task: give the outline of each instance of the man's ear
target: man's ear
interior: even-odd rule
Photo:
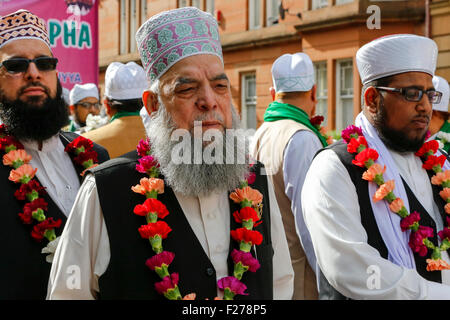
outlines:
[[[270,87],[269,90],[270,94],[272,98],[272,102],[273,100],[274,102],[275,98],[276,93],[274,87]]]
[[[75,111],[75,105],[69,105],[70,112],[73,114]]]
[[[154,92],[147,90],[146,89],[143,93],[142,98],[143,103],[149,115],[154,112],[158,110],[159,106],[158,100],[158,96]]]
[[[311,101],[315,103],[317,103],[316,93],[317,89],[317,86],[315,85],[314,84],[311,90]]]
[[[369,112],[375,114],[377,113],[378,105],[378,101],[380,98],[380,94],[375,88],[375,87],[370,86],[365,90],[364,95],[364,104]]]
[[[110,116],[111,116],[111,106],[106,98],[103,100],[103,104],[106,110],[107,115]]]

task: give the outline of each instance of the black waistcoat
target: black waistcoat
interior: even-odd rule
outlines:
[[[43,238],[42,242],[35,242],[31,236],[32,227],[36,224],[28,225],[24,225],[17,214],[23,212],[23,207],[26,202],[17,200],[14,196],[14,192],[21,186],[8,180],[11,167],[0,165],[0,199],[2,232],[0,232],[0,243],[2,244],[1,255],[0,272],[3,276],[0,279],[0,300],[33,299],[45,299],[47,292],[47,287],[51,264],[45,261],[45,255],[41,253],[42,248],[46,246],[47,240]],[[62,223],[60,228],[55,229],[56,236],[60,235],[64,227],[66,221],[66,217],[47,193],[43,198],[48,204],[48,210],[45,217],[52,217],[56,220],[61,219]],[[61,132],[60,137],[64,147],[79,135],[72,133]],[[109,156],[104,148],[94,145],[94,150],[98,152],[99,163],[108,160]],[[74,163],[77,172],[81,173],[82,169],[80,166]]]
[[[145,196],[132,192],[131,187],[139,183],[140,179],[147,176],[136,171],[137,153],[134,151],[122,157],[114,159],[92,170],[95,176],[101,206],[109,238],[111,258],[107,270],[99,279],[100,299],[166,299],[155,291],[154,284],[161,280],[156,273],[145,266],[146,260],[154,255],[149,241],[141,238],[137,228],[146,223],[145,218],[134,214],[133,210],[136,205],[145,202]],[[182,296],[195,291],[198,299],[212,299],[217,296],[216,273],[212,264],[190,226],[171,188],[165,184],[165,193],[158,195],[158,200],[165,204],[170,214],[163,219],[172,229],[167,238],[163,240],[163,249],[175,253],[175,257],[169,268],[169,273],[178,272],[180,277],[179,287]],[[258,174],[256,180],[252,187],[259,190],[263,195],[263,223],[254,228],[263,234],[263,243],[255,248],[261,267],[256,273],[246,272],[242,280],[247,287],[248,296],[237,296],[236,299],[273,299],[273,269],[272,264],[273,250],[271,241],[269,200],[266,177]],[[231,229],[241,227],[234,220],[230,213]],[[228,274],[232,275],[233,263],[230,257],[228,263]],[[238,248],[237,242],[230,239],[230,253],[233,248]],[[231,213],[240,207],[230,201]],[[256,252],[252,251],[254,257]]]
[[[377,249],[383,258],[388,259],[388,250],[378,228],[372,208],[368,191],[368,181],[362,179],[362,174],[367,170],[351,163],[355,156],[347,151],[347,144],[341,141],[326,148],[334,151],[347,170],[356,189],[360,208],[361,222],[367,233],[368,237],[368,244]],[[417,199],[402,177],[410,208],[410,212],[416,211],[420,213],[421,217],[420,225],[427,226],[433,228],[434,234],[434,238],[429,238],[437,246],[437,237],[436,224]],[[332,287],[326,279],[322,272],[320,272],[319,281],[319,299],[327,300],[342,299],[347,299]],[[414,254],[416,269],[419,274],[427,280],[441,283],[441,271],[436,271],[430,272],[426,271],[426,260],[430,256],[421,257],[417,254]],[[444,201],[439,195],[439,187],[432,185],[434,200],[440,211],[441,217],[445,221]],[[427,171],[431,179],[432,174]]]

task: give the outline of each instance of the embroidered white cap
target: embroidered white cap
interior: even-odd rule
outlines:
[[[105,74],[105,96],[111,99],[124,100],[141,98],[143,93],[147,88],[147,81],[146,74],[143,68],[134,62],[129,62],[125,64],[118,62],[112,62],[108,67]]]
[[[75,104],[81,100],[88,97],[93,97],[99,99],[99,94],[97,86],[93,83],[86,83],[86,84],[79,85],[81,84],[77,84],[71,89],[69,97],[70,101],[70,105],[74,105]]]
[[[448,83],[447,80],[439,76],[434,76],[432,80],[435,90],[441,92],[442,94],[441,100],[439,104],[433,104],[432,109],[438,111],[449,112],[450,100],[449,102],[450,96],[450,88]]]
[[[305,92],[311,90],[315,83],[313,63],[307,54],[303,53],[297,53],[293,54],[285,54],[276,59],[271,68],[273,85],[276,92]]]
[[[386,36],[374,40],[366,44],[359,49],[356,54],[356,60],[358,69],[363,85],[374,80],[393,75],[408,72],[422,72],[427,73],[433,76],[436,68],[438,49],[435,41],[425,37],[412,34],[398,34],[394,35]]]

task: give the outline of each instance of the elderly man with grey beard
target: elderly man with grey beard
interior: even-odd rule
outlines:
[[[55,299],[255,299],[291,299],[293,291],[293,272],[280,214],[272,186],[263,173],[263,165],[257,162],[252,163],[248,156],[248,143],[233,143],[240,125],[239,117],[231,102],[230,83],[225,73],[217,23],[211,15],[192,7],[165,11],[152,17],[139,28],[136,37],[143,65],[151,87],[143,93],[143,101],[151,120],[146,125],[147,139],[140,142],[137,150],[92,169],[81,188],[56,252],[49,282],[48,299]]]

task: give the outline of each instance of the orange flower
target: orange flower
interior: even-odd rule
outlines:
[[[241,189],[235,189],[235,191],[230,194],[230,199],[239,204],[244,201],[252,202],[251,203],[252,205],[256,205],[260,203],[261,203],[263,197],[261,193],[257,190],[251,188],[251,187],[248,186]]]
[[[383,175],[386,170],[386,166],[385,165],[383,169],[381,166],[382,165],[375,163],[377,164],[374,164],[368,169],[364,172],[362,178],[365,180],[369,181],[373,181],[374,180],[376,175]]]
[[[426,270],[429,271],[433,271],[450,270],[450,266],[448,263],[441,259],[435,260],[431,259],[427,259],[426,262],[427,262],[427,266]]]
[[[14,182],[28,183],[34,176],[37,170],[38,169],[33,169],[33,168],[30,164],[25,164],[16,169],[11,170],[10,174],[9,179],[10,180]]]
[[[31,156],[27,154],[25,150],[21,149],[17,150],[13,150],[9,152],[3,156],[3,164],[5,165],[12,166],[16,163],[26,164],[29,163],[32,158]]]
[[[441,192],[440,190],[440,196],[445,200],[443,201],[447,201],[448,198],[450,198],[450,188],[444,188]]]
[[[450,214],[450,203],[447,203],[444,208],[446,213],[449,214]]]
[[[450,180],[450,170],[446,170],[446,171],[436,173],[431,179],[432,184],[437,185],[441,185],[443,182],[448,181]]]
[[[140,180],[140,184],[133,187],[131,187],[132,191],[145,195],[150,192],[155,191],[159,194],[162,194],[164,191],[164,182],[162,179],[156,178],[143,178]]]
[[[404,205],[404,203],[402,199],[401,198],[397,198],[389,204],[389,207],[392,212],[396,213],[400,211]]]
[[[195,300],[196,298],[196,294],[194,293],[190,293],[186,295],[185,295],[182,300]]]
[[[394,180],[390,180],[380,186],[376,192],[373,197],[373,201],[376,202],[381,200],[385,197],[391,192],[392,192],[395,186],[395,184]]]

